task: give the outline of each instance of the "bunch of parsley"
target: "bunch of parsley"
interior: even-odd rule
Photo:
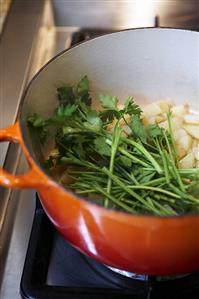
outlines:
[[[169,131],[164,130],[157,125],[143,126],[141,119],[141,108],[135,104],[131,96],[125,101],[123,110],[118,108],[118,100],[115,96],[100,95],[101,110],[92,109],[92,101],[89,90],[89,82],[86,75],[76,86],[65,85],[57,88],[58,105],[53,115],[47,119],[43,119],[39,114],[34,114],[28,117],[27,121],[29,126],[39,137],[41,144],[47,142],[53,127],[55,132],[54,136],[58,155],[50,155],[44,164],[52,175],[58,167],[62,168],[62,181],[64,185],[64,177],[72,179],[65,185],[77,194],[90,198],[94,198],[106,207],[114,208],[131,213],[162,215],[172,215],[199,212],[199,200],[198,195],[199,169],[179,169],[177,156],[173,137],[171,121],[172,115],[168,112]],[[121,124],[121,119],[131,133],[130,137],[124,134],[124,128]],[[113,126],[112,131],[108,129],[111,123]]]

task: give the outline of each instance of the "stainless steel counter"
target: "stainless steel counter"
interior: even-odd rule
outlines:
[[[11,0],[1,0],[0,11],[0,33],[1,33],[3,26],[5,20],[8,12]]]
[[[28,80],[28,76],[31,59],[31,52],[33,51],[34,41],[39,29],[43,12],[44,2],[40,0],[39,5],[33,1],[13,1],[1,35],[0,48],[0,83],[1,87],[0,102],[0,127],[4,127],[14,122],[17,116],[21,95]],[[25,191],[15,190],[13,191],[0,188],[0,283],[1,287],[0,292],[0,298],[7,298],[11,299],[20,298],[18,290],[21,273],[33,218],[35,199],[33,196],[34,191]],[[27,168],[26,163],[19,147],[13,144],[9,146],[7,142],[6,144],[0,144],[0,165],[4,165],[7,170],[13,173],[23,173]]]
[[[72,33],[79,30],[79,27],[127,28],[139,26],[155,26],[155,16],[159,16],[160,25],[172,27],[199,29],[198,1],[156,1],[148,0],[146,6],[142,0],[136,1],[69,1],[55,0],[51,2],[42,0],[14,0],[2,33],[0,43],[0,128],[14,122],[17,116],[21,95],[28,81],[43,64],[60,51],[70,46]],[[19,290],[20,281],[35,208],[35,190],[24,191],[16,190],[12,191],[0,188],[0,299],[20,299]],[[27,168],[26,162],[20,148],[15,145],[4,144],[0,146],[0,164],[12,173],[24,173]]]

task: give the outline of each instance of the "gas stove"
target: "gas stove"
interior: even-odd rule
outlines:
[[[199,297],[199,273],[193,273],[177,277],[154,277],[127,272],[111,268],[95,261],[79,252],[62,238],[47,218],[38,200],[35,190],[6,190],[0,188],[0,298],[5,299],[35,298],[40,299],[66,299],[109,298],[114,299],[121,298],[144,299],[156,298],[183,299]],[[130,10],[134,6],[130,4],[129,8],[121,3],[119,9],[114,2],[93,4],[88,6],[88,1],[82,1],[82,5],[77,6],[71,2],[61,7],[57,1],[31,1],[27,5],[27,1],[15,0],[12,5],[3,30],[2,41],[4,40],[4,47],[0,46],[0,53],[2,52],[13,59],[7,58],[4,79],[8,82],[14,82],[11,88],[5,85],[3,96],[7,102],[0,101],[0,111],[4,111],[1,126],[5,126],[14,121],[16,117],[20,100],[20,96],[28,82],[40,67],[60,51],[85,40],[107,33],[119,30],[139,26],[144,27],[163,26],[185,28],[199,30],[198,14],[191,1],[187,4],[179,5],[178,1],[174,1],[171,13],[167,4],[162,5],[152,13],[141,22],[131,18]],[[8,171],[19,174],[27,171],[28,167],[20,148],[12,144],[0,149],[0,160],[4,161],[4,166]],[[27,15],[26,26],[18,21],[18,17]],[[13,42],[14,38],[18,49],[13,60],[14,46],[10,47]],[[18,69],[17,78],[13,75]],[[87,22],[88,27],[83,26]],[[23,36],[19,33],[23,31]]]

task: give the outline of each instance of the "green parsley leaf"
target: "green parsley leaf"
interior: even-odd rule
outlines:
[[[87,121],[83,123],[84,127],[85,127],[90,130],[93,131],[98,132],[100,131],[102,127],[102,123],[101,119],[98,116],[90,115],[87,117]]]
[[[78,164],[79,159],[75,158],[77,157],[71,156],[68,157],[62,156],[60,160],[61,163],[64,164],[70,164],[68,165],[73,164]]]
[[[64,117],[68,117],[72,116],[72,114],[76,111],[77,107],[77,106],[73,104],[74,105],[69,104],[66,106],[62,104],[59,106],[58,107],[56,113],[59,116]]]
[[[98,137],[96,138],[95,138],[94,142],[95,148],[98,154],[99,153],[100,155],[111,156],[111,150],[110,146],[108,146],[106,142],[106,138],[104,137]]]
[[[118,103],[118,99],[114,96],[104,95],[100,95],[99,97],[101,104],[103,108],[111,110],[115,110],[118,111],[117,105]]]
[[[152,125],[148,125],[146,128],[147,132],[149,136],[149,137],[154,138],[162,136],[162,134],[163,128],[162,128],[155,124],[150,124]]]
[[[102,107],[106,109],[102,111],[100,111],[100,118],[101,118],[103,122],[110,122],[115,118],[119,119],[120,118],[120,114],[118,108],[117,109],[118,100],[116,97],[107,95],[100,95],[99,97]]]
[[[82,129],[78,128],[74,128],[69,126],[64,126],[62,129],[64,135],[67,134],[71,134],[78,133],[82,132]]]
[[[130,167],[132,166],[132,160],[129,158],[122,155],[121,157],[120,155],[120,161],[121,161],[123,166]]]
[[[89,81],[87,76],[84,76],[77,85],[76,89],[76,93],[78,97],[78,99],[82,99],[80,100],[86,104],[86,105],[90,106],[91,104],[91,98],[89,92]]]
[[[60,103],[65,105],[68,104],[73,104],[74,102],[74,98],[75,98],[72,87],[69,85],[65,85],[63,86],[62,86],[58,88],[57,87],[57,91],[58,99]]]
[[[89,89],[89,81],[87,76],[84,76],[79,82],[77,85],[77,89],[76,87],[77,94],[81,94],[88,91]]]
[[[41,116],[36,113],[35,113],[31,116],[29,116],[27,120],[29,124],[30,124],[34,127],[36,128],[41,127],[43,127],[45,125],[45,121],[44,120]]]
[[[130,98],[129,96],[125,102],[124,107],[125,108],[121,111],[125,114],[134,115],[138,115],[140,116],[142,112],[142,111],[138,105],[136,104],[135,103],[133,99],[134,98],[130,96]]]
[[[134,137],[136,137],[136,138],[141,140],[142,142],[146,142],[147,138],[147,133],[146,129],[142,123],[139,115],[137,114],[135,115],[134,115],[130,124],[129,125],[132,130]]]
[[[46,141],[48,135],[48,131],[45,120],[39,115],[35,113],[33,115],[28,117],[27,120],[28,123],[30,127],[35,129],[37,136],[38,134],[39,139],[42,144]]]
[[[110,123],[115,118],[119,119],[120,118],[120,114],[119,111],[115,110],[102,110],[104,111],[100,111],[100,114],[99,112],[100,117],[103,122],[107,122]],[[106,123],[105,124],[106,126]]]

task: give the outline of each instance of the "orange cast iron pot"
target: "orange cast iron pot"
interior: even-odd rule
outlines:
[[[181,30],[161,29],[138,29],[114,33],[88,41],[60,54],[48,63],[34,78],[23,95],[19,119],[14,125],[0,130],[0,141],[19,142],[30,165],[30,171],[23,175],[15,176],[0,168],[0,184],[6,187],[17,188],[33,188],[37,189],[42,204],[49,218],[60,233],[74,246],[84,253],[107,265],[133,272],[157,275],[167,275],[188,273],[199,269],[199,215],[188,215],[173,217],[165,217],[133,215],[104,208],[78,197],[65,189],[46,174],[41,165],[41,148],[30,133],[26,125],[26,117],[34,112],[40,113],[45,116],[50,115],[56,105],[56,87],[63,82],[73,84],[86,74],[87,74],[91,82],[91,89],[94,95],[100,91],[106,93],[117,95],[122,99],[126,96],[133,94],[138,103],[142,104],[148,98],[154,99],[166,96],[173,98],[178,103],[188,98],[192,106],[197,106],[198,78],[197,58],[198,33]]]

